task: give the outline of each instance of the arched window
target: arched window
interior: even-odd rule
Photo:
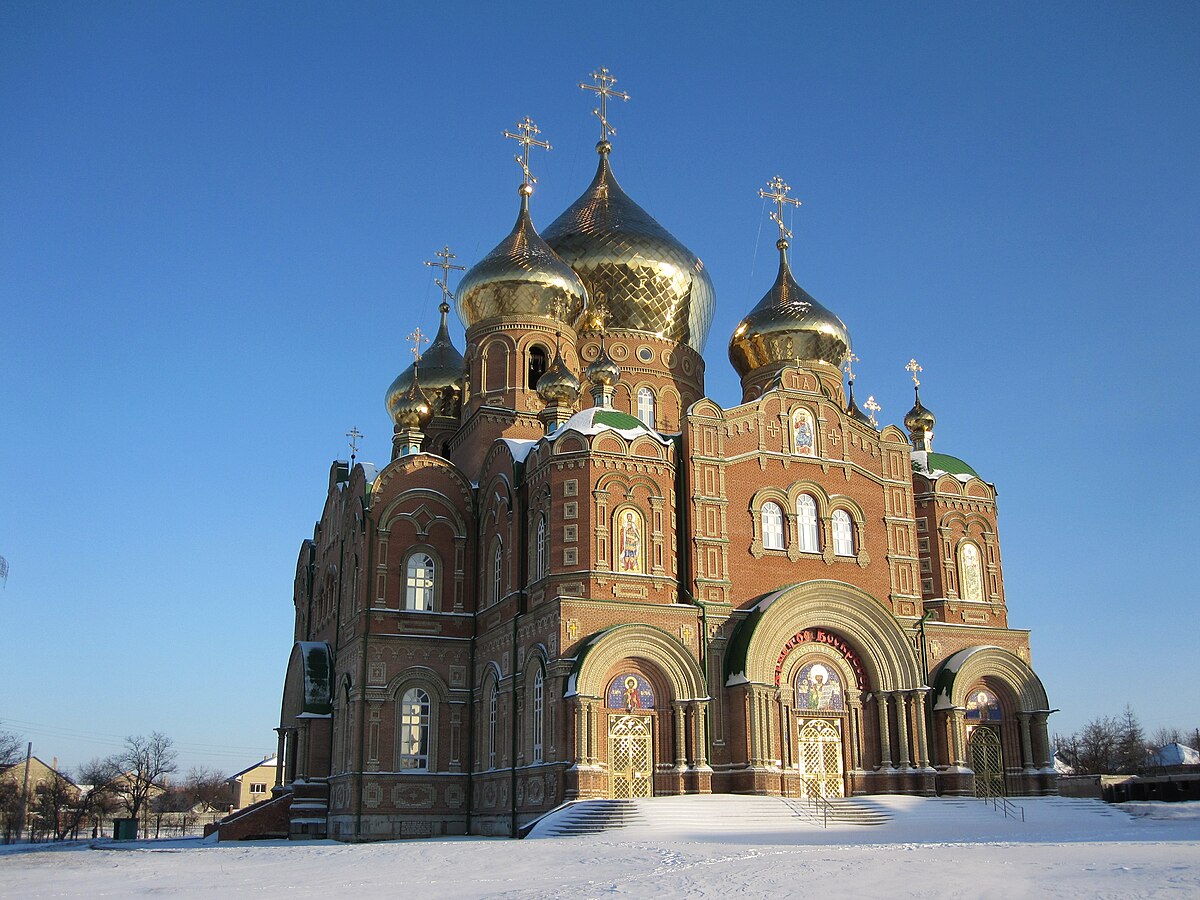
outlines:
[[[845,510],[839,509],[833,512],[832,517],[833,545],[835,555],[842,556],[855,556],[852,522],[849,514]]]
[[[812,496],[807,494],[801,494],[797,501],[797,513],[799,529],[799,548],[800,552],[815,553],[819,552],[819,534],[816,501]]]
[[[402,695],[399,712],[400,732],[398,763],[398,770],[428,770],[431,707],[429,694],[419,688],[411,688]]]
[[[544,515],[539,517],[536,538],[536,551],[534,575],[535,579],[539,579],[545,577],[546,573],[546,554],[547,550],[546,543],[546,520]]]
[[[528,389],[534,389],[539,379],[546,371],[548,364],[547,352],[545,348],[535,344],[529,350],[527,385]]]
[[[982,573],[978,548],[972,541],[963,541],[959,548],[959,585],[960,596],[963,600],[980,602],[984,600]]]
[[[655,429],[655,399],[653,391],[647,387],[641,387],[637,393],[637,418],[648,428]]]
[[[497,733],[498,689],[494,683],[491,689],[488,707],[488,727],[487,738],[488,742],[487,751],[489,769],[496,769]]]
[[[497,539],[494,544],[488,592],[489,605],[499,602],[502,595],[503,557],[503,550],[501,542]]]
[[[404,609],[408,610],[423,611],[432,610],[436,580],[436,564],[429,554],[417,551],[408,558],[406,567]]]
[[[539,667],[534,678],[532,704],[532,724],[533,728],[532,757],[534,763],[539,763],[543,761],[544,730],[544,677],[541,668]]]
[[[762,524],[762,544],[765,549],[785,550],[783,531],[783,513],[779,505],[773,502],[768,502],[763,504],[761,512]]]

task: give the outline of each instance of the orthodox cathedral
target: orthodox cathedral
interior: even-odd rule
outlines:
[[[579,198],[539,233],[531,212],[530,149],[545,146],[528,118],[513,133],[523,174],[514,228],[449,291],[452,252],[440,251],[441,325],[429,346],[414,332],[415,361],[385,391],[395,436],[389,465],[334,462],[321,518],[300,551],[294,586],[295,640],[284,681],[275,796],[230,834],[273,831],[351,841],[454,834],[510,835],[567,800],[726,792],[826,799],[875,793],[1017,795],[1055,793],[1046,693],[1030,665],[1029,632],[1008,627],[994,488],[966,462],[933,449],[934,416],[917,398],[903,425],[880,426],[854,400],[850,330],[838,316],[799,286],[788,264],[787,185],[776,177],[760,194],[776,204],[778,267],[774,282],[728,338],[728,358],[741,379],[742,403],[725,409],[704,394],[705,348],[716,299],[705,264],[624,192],[614,173],[606,102],[623,95],[603,68],[593,75],[602,130],[595,176]],[[461,351],[450,338],[451,301],[467,330]]]

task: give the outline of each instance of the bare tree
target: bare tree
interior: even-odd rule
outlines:
[[[97,837],[101,822],[115,811],[119,805],[114,793],[114,785],[121,772],[111,759],[94,759],[77,770],[77,780],[80,792],[78,800],[71,812],[71,820],[68,832],[76,836],[81,825],[90,820],[92,824],[92,836]]]
[[[42,832],[53,836],[54,840],[61,841],[66,835],[71,833],[77,821],[74,815],[79,799],[80,793],[78,787],[57,771],[51,773],[50,778],[39,783],[35,789],[32,812]]]
[[[0,727],[0,768],[16,763],[22,756],[21,750],[22,740],[20,736],[15,733]]]
[[[225,775],[217,771],[203,767],[194,767],[189,771],[182,788],[195,804],[201,804],[210,811],[226,812],[232,802],[232,792]]]
[[[171,738],[159,732],[154,732],[149,736],[131,736],[126,738],[124,749],[110,758],[121,774],[112,783],[112,790],[127,810],[131,818],[140,819],[150,797],[165,789],[164,777],[176,771],[176,756]]]

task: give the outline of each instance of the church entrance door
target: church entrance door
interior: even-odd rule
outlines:
[[[611,714],[609,718],[608,753],[610,776],[610,797],[615,799],[653,797],[653,772],[654,766],[652,744],[651,717],[644,715],[621,715]]]
[[[798,747],[797,760],[801,778],[801,796],[807,798],[816,797],[831,798],[844,796],[843,760],[841,735],[836,722],[824,719],[800,719],[798,723]]]
[[[970,765],[975,773],[975,795],[980,797],[1005,796],[1003,759],[1000,735],[997,729],[985,726],[977,726],[972,729],[967,741]]]

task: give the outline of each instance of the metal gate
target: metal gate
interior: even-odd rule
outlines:
[[[1005,796],[1004,772],[1001,740],[998,730],[990,727],[977,726],[971,730],[967,740],[970,765],[975,773],[975,795],[981,797]]]
[[[615,799],[653,797],[653,759],[651,725],[651,716],[621,715],[609,715],[608,758],[610,773],[610,797]]]
[[[797,759],[801,777],[801,796],[831,798],[844,796],[842,741],[840,731],[835,723],[823,719],[799,720]]]

